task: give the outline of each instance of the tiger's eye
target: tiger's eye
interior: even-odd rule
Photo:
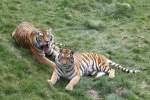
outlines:
[[[52,37],[50,37],[50,41],[52,41]]]
[[[42,36],[43,36],[43,33],[39,32],[39,35]]]

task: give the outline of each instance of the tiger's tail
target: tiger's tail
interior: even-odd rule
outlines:
[[[111,68],[114,68],[112,67],[119,69],[124,72],[129,73],[136,73],[141,72],[141,70],[129,69],[121,66],[121,65],[114,62],[110,60],[108,60],[108,63]]]

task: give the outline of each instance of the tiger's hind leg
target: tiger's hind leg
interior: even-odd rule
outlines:
[[[110,79],[111,77],[111,79],[115,77],[115,70],[114,69],[110,69],[108,72],[109,76]]]
[[[95,75],[95,79],[97,79],[105,75],[107,73],[103,72],[98,72],[96,76]]]
[[[93,71],[90,75],[93,76],[97,74],[97,71]]]

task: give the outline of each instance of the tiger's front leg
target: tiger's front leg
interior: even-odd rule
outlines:
[[[59,79],[59,77],[57,73],[55,72],[57,71],[53,71],[52,75],[50,80],[47,80],[48,84],[50,85],[54,85]]]
[[[47,58],[43,55],[35,55],[35,57],[40,63],[45,64],[51,67],[53,71],[56,67],[55,64],[55,63]]]
[[[72,78],[65,88],[66,90],[71,91],[73,90],[74,86],[78,83],[80,79],[80,75],[77,75],[73,78]]]
[[[45,56],[45,55],[39,53],[33,49],[32,48],[28,50],[32,53],[30,54],[34,54],[33,55],[40,63],[45,64],[51,67],[53,71],[56,67],[56,66],[54,62],[50,60],[46,57]]]

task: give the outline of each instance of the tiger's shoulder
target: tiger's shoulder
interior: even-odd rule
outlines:
[[[83,57],[87,57],[85,56],[92,57],[106,57],[103,55],[92,52],[76,52],[75,54],[74,52],[74,56],[75,58],[80,57],[78,58]]]
[[[11,35],[13,38],[20,34],[23,34],[21,35],[26,34],[30,34],[32,31],[33,30],[37,29],[29,22],[23,22],[21,23],[20,23],[12,33]]]

